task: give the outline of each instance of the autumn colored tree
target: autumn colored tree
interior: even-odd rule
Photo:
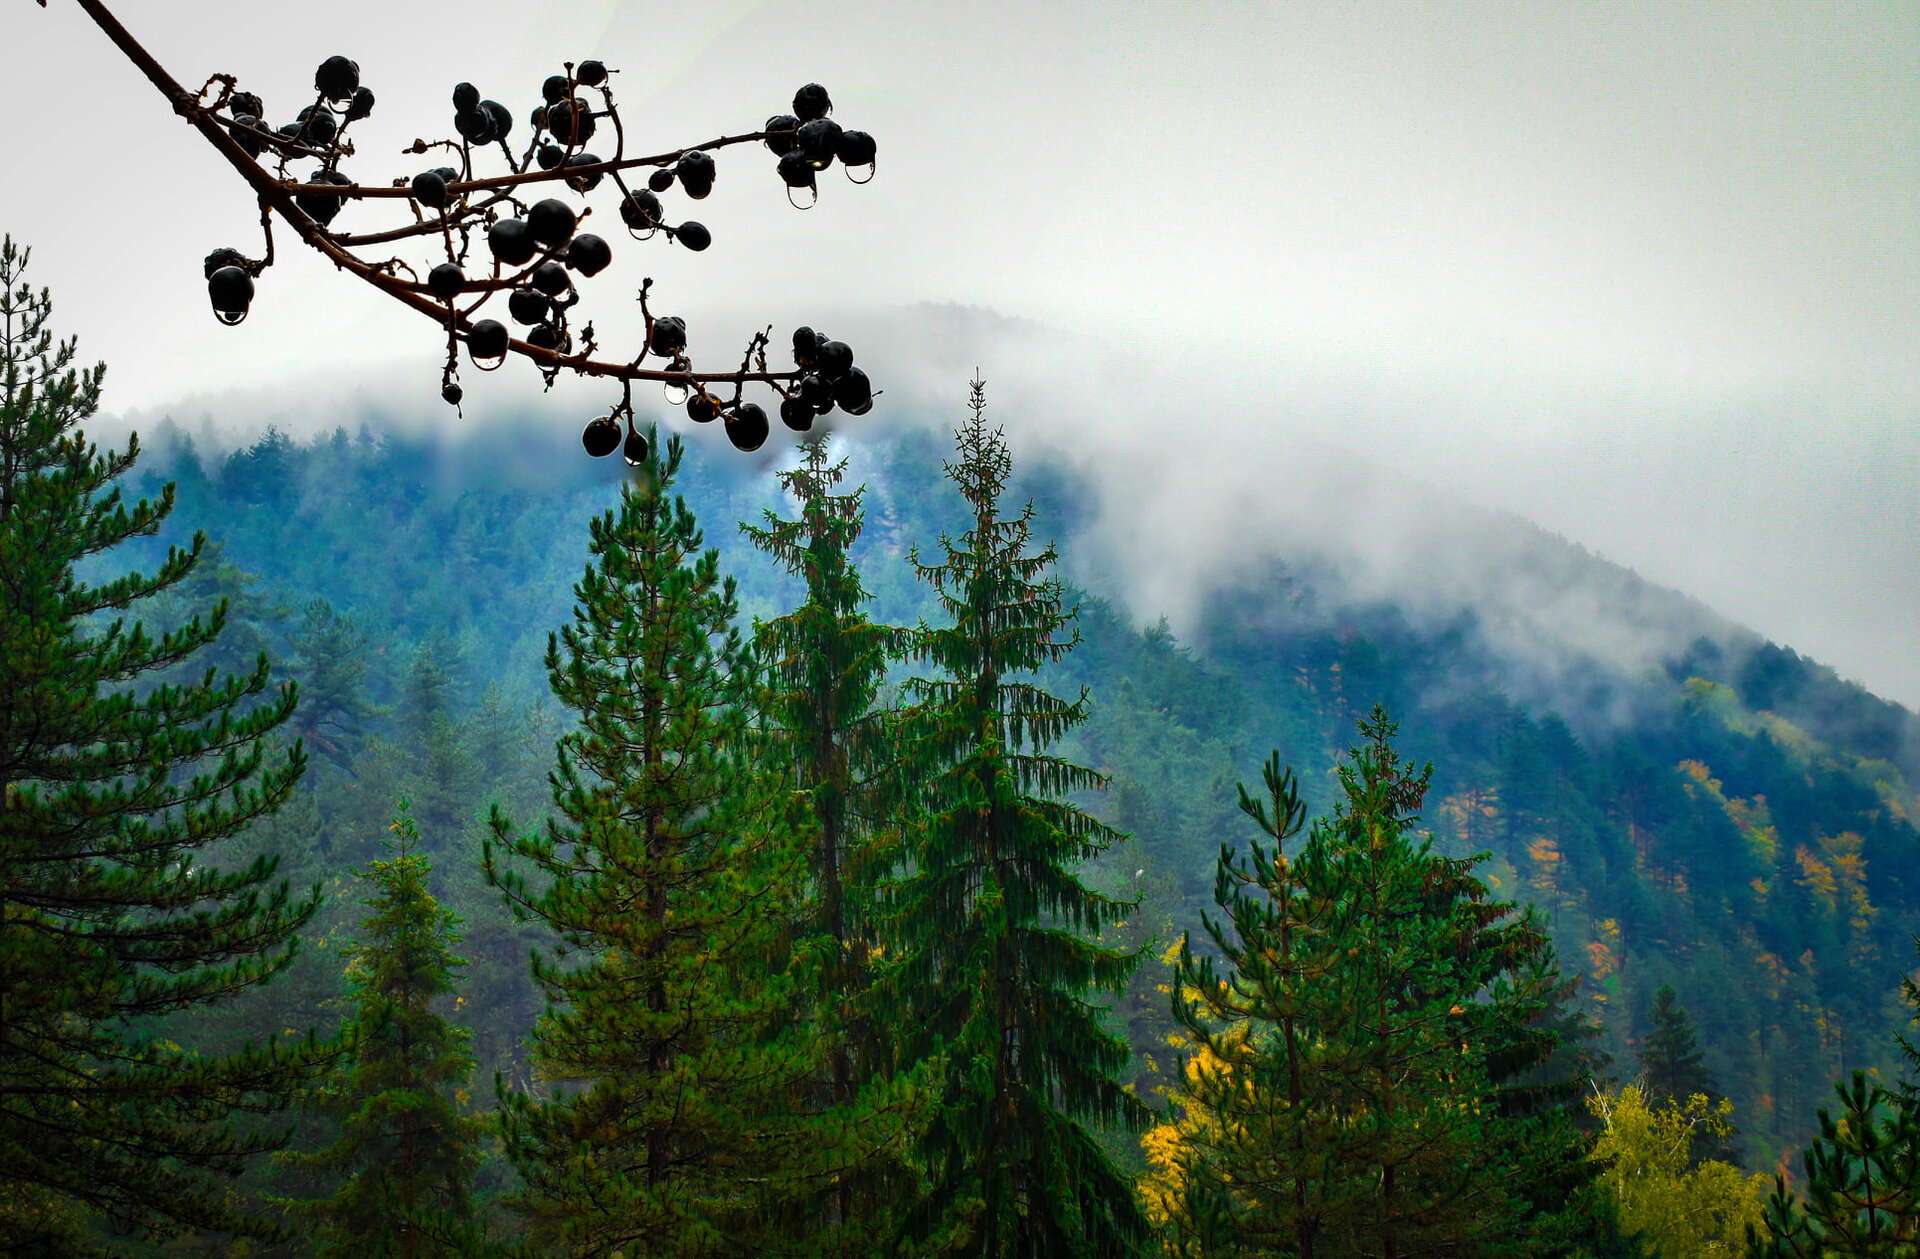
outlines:
[[[1761,1223],[1767,1180],[1764,1175],[1746,1175],[1727,1161],[1695,1158],[1695,1144],[1715,1138],[1726,1139],[1731,1102],[1710,1103],[1704,1094],[1694,1093],[1684,1102],[1669,1098],[1655,1103],[1635,1085],[1626,1085],[1614,1093],[1597,1093],[1589,1099],[1590,1110],[1603,1125],[1591,1159],[1605,1169],[1599,1182],[1613,1202],[1621,1228],[1641,1236],[1664,1256],[1734,1256],[1743,1254],[1746,1228]]]

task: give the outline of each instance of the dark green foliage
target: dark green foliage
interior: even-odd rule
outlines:
[[[1119,837],[1064,797],[1103,785],[1102,777],[1047,750],[1087,716],[1087,697],[1062,702],[1029,678],[1075,645],[1052,547],[1031,551],[1032,506],[1014,516],[1001,510],[1011,460],[1002,433],[985,425],[983,386],[977,380],[949,473],[972,511],[971,527],[956,540],[942,534],[940,562],[915,566],[937,594],[949,624],[921,632],[919,649],[936,676],[909,682],[910,773],[921,793],[920,814],[906,836],[905,867],[891,891],[887,991],[899,1012],[906,1061],[946,1055],[935,1115],[922,1145],[931,1185],[915,1216],[916,1229],[948,1253],[992,1256],[1119,1255],[1144,1241],[1145,1225],[1129,1187],[1086,1126],[1142,1126],[1146,1108],[1116,1081],[1128,1059],[1128,1045],[1107,1030],[1090,993],[1121,993],[1140,956],[1094,942],[1103,928],[1128,916],[1133,905],[1092,891],[1075,871]]]
[[[339,1182],[333,1193],[320,1199],[275,1203],[316,1226],[313,1254],[324,1259],[388,1256],[466,1255],[475,1238],[469,1192],[487,1122],[461,1114],[452,1093],[472,1078],[471,1033],[441,1012],[457,989],[459,917],[440,906],[426,887],[432,864],[421,854],[419,833],[403,800],[387,859],[371,861],[361,878],[374,892],[361,903],[375,911],[362,922],[360,939],[347,953],[352,990],[351,1069],[318,1098],[313,1108],[336,1123],[339,1135],[317,1152],[281,1154],[285,1166]]]
[[[1642,1068],[1643,1091],[1652,1105],[1672,1099],[1684,1105],[1688,1098],[1699,1093],[1716,1103],[1724,1097],[1711,1071],[1704,1064],[1704,1054],[1698,1047],[1696,1034],[1685,1010],[1678,1003],[1678,995],[1671,985],[1662,985],[1655,993],[1654,1005],[1647,1015],[1651,1026],[1643,1037],[1639,1055]],[[1738,1165],[1744,1160],[1737,1144],[1738,1128],[1730,1123],[1726,1135],[1709,1134],[1696,1141],[1691,1161],[1720,1160]]]
[[[556,812],[541,834],[519,836],[496,808],[485,869],[519,911],[546,923],[560,941],[551,956],[535,955],[534,977],[549,1002],[532,1035],[538,1093],[501,1090],[508,1152],[527,1185],[513,1200],[536,1246],[680,1256],[755,1253],[814,1189],[820,1156],[839,1156],[863,1139],[856,1131],[824,1137],[789,1105],[823,1065],[814,1029],[791,1020],[797,982],[784,974],[783,943],[805,867],[804,801],[744,757],[751,680],[734,625],[734,597],[684,500],[670,493],[683,453],[678,438],[656,443],[617,507],[592,524],[592,565],[575,585],[576,619],[550,641],[546,659],[554,693],[580,720],[561,740],[551,781]],[[531,866],[536,883],[504,862]]]
[[[1748,1227],[1748,1255],[1754,1259],[1822,1259],[1841,1256],[1884,1259],[1913,1255],[1920,1242],[1920,1118],[1899,1104],[1879,1085],[1869,1083],[1864,1072],[1855,1072],[1850,1083],[1835,1083],[1840,1112],[1837,1119],[1824,1107],[1818,1112],[1819,1134],[1803,1153],[1804,1195],[1798,1198],[1780,1177],[1765,1207],[1766,1235]]]
[[[207,845],[239,833],[286,802],[305,765],[300,747],[276,748],[272,735],[295,710],[291,686],[271,692],[265,655],[239,676],[203,673],[140,691],[135,684],[195,664],[221,640],[226,603],[157,638],[124,618],[146,599],[186,582],[203,556],[204,538],[169,552],[157,569],[90,584],[75,577],[78,563],[159,528],[173,507],[172,489],[128,509],[111,483],[131,469],[139,448],[101,455],[75,427],[97,409],[103,367],[76,372],[74,341],[55,343],[47,327],[50,299],[20,281],[28,256],[8,239],[0,247],[0,615],[0,1104],[0,1249],[41,1255],[86,1250],[85,1221],[100,1217],[118,1232],[162,1236],[195,1227],[268,1237],[274,1226],[235,1210],[223,1182],[281,1139],[277,1131],[233,1120],[282,1108],[326,1061],[327,1048],[273,1037],[237,1053],[200,1052],[145,1034],[152,1019],[202,1008],[271,979],[293,960],[295,935],[316,911],[316,899],[294,900],[267,857],[230,871],[205,862]]]
[[[288,638],[294,653],[292,666],[301,680],[302,703],[292,723],[304,742],[315,747],[343,767],[351,764],[369,721],[382,714],[366,694],[367,638],[358,632],[351,617],[338,613],[326,599],[317,597],[305,603],[300,624]]]
[[[1209,905],[1215,853],[1242,832],[1231,783],[1256,776],[1268,747],[1287,748],[1311,813],[1332,807],[1333,765],[1356,716],[1380,696],[1402,696],[1404,754],[1437,766],[1425,814],[1441,854],[1494,853],[1476,872],[1499,895],[1542,905],[1563,967],[1585,975],[1573,1007],[1602,1021],[1619,1076],[1638,1072],[1636,1029],[1664,983],[1682,992],[1704,1062],[1730,1096],[1754,1167],[1797,1158],[1833,1079],[1864,1066],[1891,1077],[1898,1015],[1888,981],[1920,919],[1920,837],[1912,827],[1914,774],[1872,759],[1894,749],[1874,708],[1913,721],[1821,670],[1724,634],[1718,662],[1693,654],[1662,674],[1625,675],[1598,661],[1543,682],[1491,613],[1432,617],[1343,600],[1338,582],[1250,555],[1245,580],[1222,582],[1175,635],[1094,596],[1081,599],[1081,646],[1041,675],[1056,694],[1089,687],[1091,714],[1055,750],[1114,779],[1088,807],[1135,836],[1083,870],[1090,887],[1143,898],[1143,913],[1102,940],[1173,939]],[[493,797],[527,820],[546,803],[545,766],[563,718],[544,698],[544,630],[566,618],[586,521],[618,496],[617,475],[578,457],[578,437],[543,420],[469,431],[441,446],[368,414],[305,443],[273,435],[229,453],[156,436],[138,471],[180,485],[172,529],[197,523],[218,534],[267,607],[325,596],[365,640],[361,734],[322,727],[341,752],[314,757],[298,822],[284,815],[250,847],[304,856],[293,881],[342,876],[376,853],[393,798],[406,793],[424,810],[432,750],[402,725],[407,671],[420,642],[447,641],[448,711],[469,777],[443,788],[462,825],[452,832],[423,827],[441,900],[467,919],[468,988],[482,1079],[496,1066],[525,1087],[520,1042],[538,1010],[524,958],[545,928],[511,924],[466,860],[481,839],[473,817]],[[901,558],[913,542],[966,528],[963,499],[941,491],[939,444],[923,428],[908,423],[849,447],[849,483],[865,482],[866,528],[850,549],[878,622],[934,618],[931,593]],[[309,924],[308,978],[232,1002],[216,1022],[223,1046],[256,1029],[308,1026],[339,980],[324,934],[358,916],[342,912]],[[678,486],[703,521],[753,519],[779,495],[773,478],[731,475],[737,463],[690,458]],[[1143,1097],[1165,1079],[1168,1005],[1152,962],[1130,980],[1123,1013]],[[745,609],[765,620],[795,608],[806,592],[727,529],[714,532]],[[1072,523],[1095,516],[1082,478],[1022,462],[1010,493],[1036,496],[1067,557],[1083,549]],[[165,546],[134,538],[118,557],[146,570],[163,562]],[[1607,567],[1588,557],[1567,570],[1575,589]],[[269,650],[300,622],[261,620]],[[314,673],[302,667],[299,724],[316,694]],[[1785,664],[1821,685],[1768,682]],[[229,632],[250,615],[235,603]]]
[[[807,899],[799,907],[796,952],[819,981],[817,991],[808,995],[828,1065],[827,1074],[794,1107],[836,1125],[865,1131],[871,1158],[839,1168],[808,1215],[789,1224],[794,1246],[807,1236],[815,1253],[872,1254],[891,1238],[893,1206],[911,1180],[900,1159],[912,1116],[885,1083],[901,1028],[873,994],[876,882],[885,872],[904,791],[886,776],[896,753],[879,697],[885,670],[908,651],[908,632],[867,619],[868,596],[849,554],[865,523],[861,491],[836,495],[847,462],[830,462],[825,437],[805,442],[801,464],[780,478],[798,505],[798,518],[787,521],[768,509],[760,526],[741,525],[755,545],[805,584],[806,598],[792,613],[756,625],[755,646],[765,672],[757,753],[763,766],[787,774],[812,804],[813,834]]]
[[[1567,1253],[1589,1228],[1579,1197],[1592,1174],[1567,1107],[1584,1085],[1583,1077],[1539,1078],[1559,1043],[1549,1021],[1562,988],[1541,923],[1512,903],[1489,900],[1468,859],[1441,857],[1413,836],[1433,767],[1415,774],[1392,745],[1395,728],[1376,706],[1338,776],[1344,799],[1291,859],[1284,843],[1301,829],[1306,809],[1276,753],[1266,766],[1264,801],[1240,791],[1240,805],[1273,844],[1242,856],[1223,848],[1215,896],[1226,917],[1205,924],[1221,965],[1182,946],[1174,1013],[1205,1053],[1186,1079],[1185,1099],[1196,1115],[1184,1132],[1169,1219],[1175,1238],[1196,1253],[1318,1255]]]

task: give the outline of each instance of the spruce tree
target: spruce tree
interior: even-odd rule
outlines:
[[[1046,750],[1087,716],[1087,695],[1063,702],[1031,678],[1077,643],[1051,547],[1031,548],[1033,504],[1014,515],[1001,510],[1011,462],[1003,432],[985,425],[983,384],[976,380],[954,460],[945,467],[971,509],[972,527],[956,540],[942,535],[940,562],[916,565],[952,623],[921,632],[919,650],[938,676],[910,681],[912,754],[923,795],[890,907],[890,996],[904,1013],[903,1047],[909,1061],[944,1053],[946,1069],[923,1149],[929,1185],[914,1217],[918,1232],[949,1253],[991,1256],[1071,1256],[1128,1254],[1144,1240],[1146,1224],[1131,1190],[1085,1125],[1144,1126],[1147,1108],[1116,1081],[1127,1062],[1127,1044],[1107,1030],[1092,994],[1120,995],[1140,956],[1097,944],[1098,933],[1134,908],[1088,889],[1074,867],[1106,849],[1118,836],[1065,798],[1104,785],[1102,776]]]
[[[908,649],[908,632],[872,622],[865,613],[870,599],[850,552],[864,525],[863,488],[835,494],[846,473],[846,459],[832,460],[822,435],[802,444],[802,462],[779,478],[799,510],[791,521],[768,509],[760,526],[741,525],[752,543],[805,583],[805,598],[793,612],[757,625],[754,644],[764,670],[759,750],[764,764],[785,773],[810,802],[814,826],[806,901],[799,906],[797,957],[814,976],[813,1004],[828,1070],[800,1107],[862,1132],[808,1220],[796,1222],[796,1231],[814,1234],[813,1250],[865,1255],[873,1253],[890,1232],[889,1201],[900,1196],[902,1147],[910,1119],[910,1087],[890,1081],[892,1020],[873,998],[874,899],[896,822],[901,794],[887,773],[895,759],[892,732],[878,701],[886,669]]]
[[[1655,993],[1655,1004],[1648,1014],[1652,1026],[1639,1053],[1643,1073],[1644,1093],[1654,1103],[1675,1100],[1684,1105],[1688,1098],[1697,1093],[1716,1101],[1720,1097],[1717,1083],[1703,1061],[1704,1056],[1697,1046],[1696,1034],[1686,1011],[1678,1003],[1675,988],[1663,984]]]
[[[324,1199],[277,1203],[319,1226],[314,1253],[322,1259],[394,1256],[410,1259],[467,1253],[475,1238],[468,1192],[487,1122],[462,1115],[452,1093],[469,1080],[474,1064],[470,1031],[434,1007],[457,992],[459,917],[440,906],[427,887],[432,865],[419,851],[420,836],[404,799],[392,824],[387,859],[371,861],[360,877],[374,892],[362,902],[374,912],[361,922],[362,935],[347,953],[352,1006],[352,1069],[317,1101],[316,1109],[338,1123],[338,1137],[321,1151],[280,1155],[283,1165],[339,1180],[336,1190]]]
[[[1697,1044],[1696,1032],[1685,1009],[1678,1004],[1676,991],[1668,984],[1656,990],[1654,1007],[1648,1012],[1652,1028],[1644,1039],[1639,1055],[1642,1068],[1643,1093],[1655,1107],[1670,1100],[1684,1109],[1692,1096],[1703,1095],[1712,1103],[1725,1099]],[[1702,1135],[1692,1148],[1693,1162],[1724,1161],[1740,1167],[1744,1160],[1738,1127],[1729,1121]]]
[[[496,805],[484,869],[518,911],[545,924],[560,941],[551,956],[534,955],[533,976],[548,1002],[532,1033],[531,1061],[551,1096],[502,1095],[507,1152],[526,1182],[511,1204],[527,1218],[531,1243],[583,1254],[728,1255],[773,1251],[796,1200],[814,1198],[819,1155],[839,1144],[793,1114],[792,1098],[822,1067],[813,1030],[792,1018],[795,982],[786,974],[785,943],[805,865],[804,799],[778,786],[744,756],[752,683],[736,627],[734,591],[683,499],[671,492],[684,449],[677,437],[650,450],[614,510],[591,522],[591,565],[575,588],[575,621],[550,639],[546,660],[553,692],[580,720],[559,742],[551,783],[555,813],[541,833],[519,836]]]
[[[252,1154],[278,1146],[279,1132],[237,1117],[281,1110],[326,1063],[326,1047],[279,1040],[231,1054],[178,1046],[153,1034],[155,1021],[193,1011],[270,979],[292,961],[297,931],[314,915],[318,897],[296,901],[266,856],[237,869],[218,869],[202,850],[239,834],[287,800],[305,766],[301,747],[275,748],[272,736],[296,708],[291,685],[271,692],[269,661],[260,655],[250,673],[155,685],[150,683],[219,641],[226,605],[156,638],[128,614],[192,574],[206,539],[170,550],[157,569],[89,583],[76,573],[80,562],[159,529],[174,505],[173,487],[128,509],[114,483],[134,465],[139,445],[103,455],[76,427],[97,410],[104,367],[75,370],[76,343],[52,339],[49,295],[22,282],[29,251],[0,242],[0,724],[0,1250],[52,1254],[87,1251],[83,1221],[102,1217],[113,1230],[159,1237],[198,1227],[266,1237],[277,1230],[231,1204],[225,1186]]]

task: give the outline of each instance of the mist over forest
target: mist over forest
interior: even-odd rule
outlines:
[[[1340,798],[1336,771],[1372,704],[1388,707],[1408,761],[1435,766],[1419,825],[1444,855],[1487,855],[1476,870],[1493,896],[1539,907],[1578,1014],[1591,1020],[1594,1088],[1642,1080],[1657,991],[1670,986],[1696,1027],[1703,1071],[1730,1105],[1746,1169],[1791,1169],[1835,1080],[1860,1067],[1891,1076],[1908,1011],[1897,998],[1920,908],[1916,719],[1822,666],[1533,526],[1429,496],[1397,544],[1374,538],[1372,556],[1250,534],[1227,563],[1192,583],[1178,632],[1116,574],[1110,525],[1093,480],[1046,452],[1017,461],[1008,500],[1035,504],[1035,538],[1055,540],[1079,610],[1080,646],[1039,676],[1057,694],[1087,688],[1091,715],[1059,752],[1106,775],[1107,787],[1072,797],[1125,837],[1082,871],[1091,885],[1141,902],[1119,939],[1146,953],[1108,1019],[1131,1047],[1125,1079],[1142,1098],[1170,1098],[1182,1042],[1166,1007],[1176,944],[1214,913],[1215,857],[1250,838],[1233,784],[1255,784],[1270,749],[1297,772],[1310,813],[1325,816]],[[547,811],[552,742],[577,718],[553,700],[541,660],[549,633],[570,619],[592,516],[615,505],[623,478],[569,456],[574,440],[533,414],[450,439],[347,424],[297,440],[273,429],[231,448],[203,447],[170,422],[151,427],[136,485],[149,497],[171,482],[179,503],[166,531],[113,557],[145,566],[201,528],[216,547],[165,605],[176,619],[229,597],[229,624],[214,662],[236,670],[264,650],[304,693],[291,729],[306,740],[312,765],[292,804],[246,839],[240,851],[278,851],[295,885],[318,878],[331,892],[293,972],[221,1011],[234,1044],[256,1025],[331,1026],[343,999],[340,948],[361,916],[351,876],[379,854],[397,801],[408,800],[439,899],[464,919],[461,1020],[474,1030],[475,1078],[532,1087],[525,1040],[541,1008],[524,953],[547,942],[536,927],[514,921],[476,873],[492,803],[527,825]],[[908,558],[970,523],[942,473],[955,406],[833,443],[865,495],[866,526],[852,552],[880,624],[934,623],[941,612]],[[782,616],[805,597],[804,585],[745,542],[735,525],[795,507],[770,471],[747,471],[696,432],[678,489],[738,585],[741,624]],[[1148,1174],[1140,1147],[1109,1139],[1119,1165]],[[914,670],[896,663],[889,695]]]
[[[1920,25],[1910,8],[1226,5],[464,5],[134,6],[44,0],[5,18],[0,78],[20,117],[0,250],[0,1255],[45,1259],[1792,1259],[1920,1255],[1920,656],[1916,243]]]

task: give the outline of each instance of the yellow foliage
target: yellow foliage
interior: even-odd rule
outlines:
[[[1704,1095],[1694,1094],[1684,1105],[1671,1099],[1658,1109],[1650,1109],[1639,1089],[1629,1084],[1616,1094],[1597,1094],[1589,1100],[1589,1110],[1606,1124],[1591,1157],[1610,1166],[1601,1179],[1616,1203],[1623,1231],[1641,1233],[1667,1259],[1692,1259],[1743,1255],[1745,1225],[1762,1226],[1761,1209],[1770,1182],[1764,1174],[1745,1175],[1729,1163],[1710,1160],[1688,1169],[1692,1145],[1698,1135],[1728,1135],[1732,1104],[1724,1100],[1714,1107]]]

